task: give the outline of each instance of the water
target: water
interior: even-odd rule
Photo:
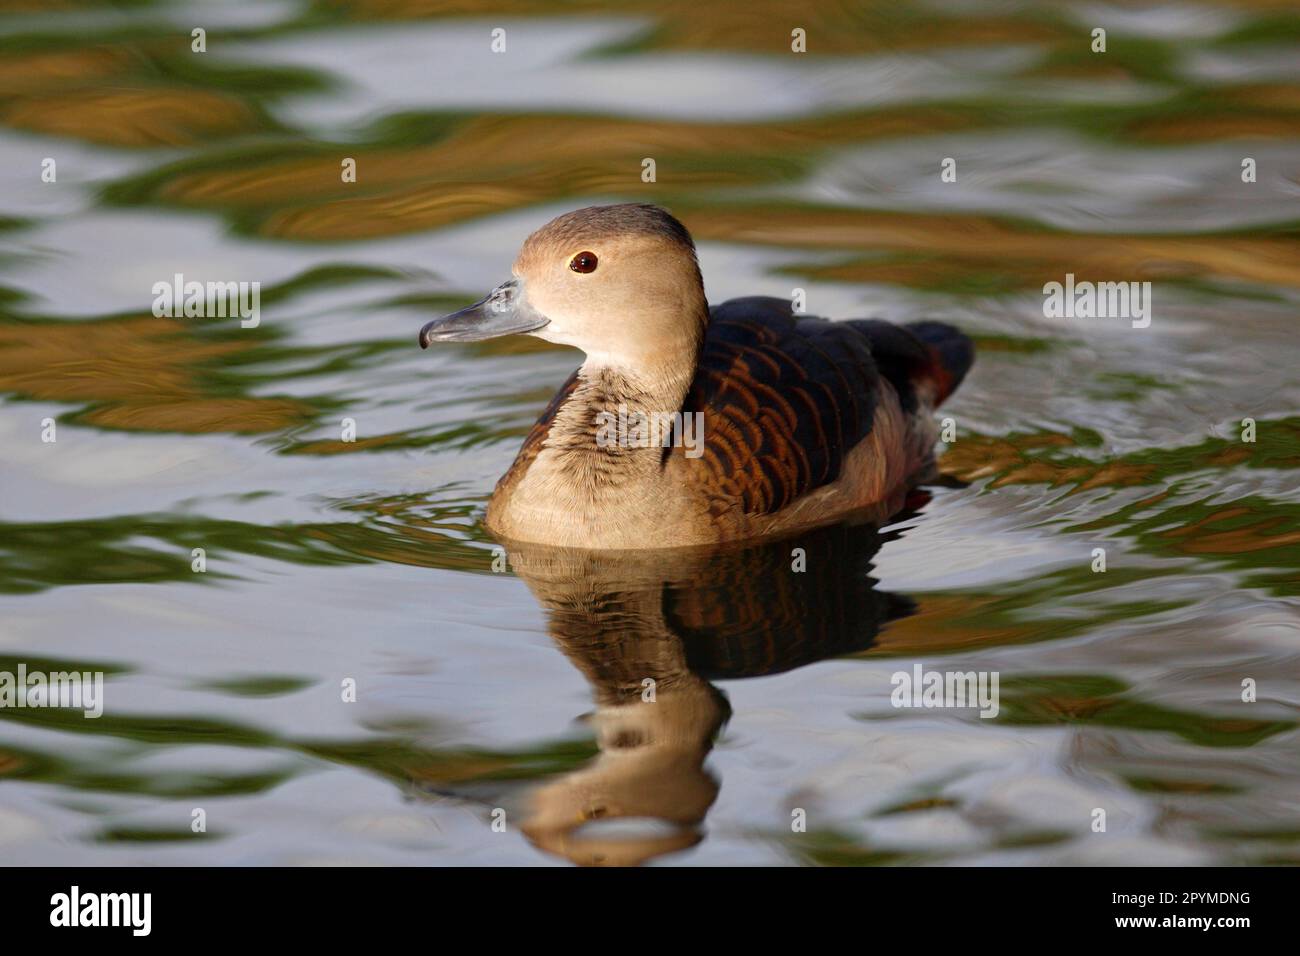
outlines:
[[[1300,15],[1279,4],[878,4],[629,4],[617,16],[586,3],[558,16],[544,3],[488,3],[323,2],[6,4],[0,27],[0,669],[103,671],[104,716],[67,709],[0,709],[0,859],[7,863],[448,864],[1298,863],[1299,823],[1300,387],[1296,322],[1300,267]],[[807,290],[810,311],[837,317],[945,318],[977,337],[978,365],[948,406],[958,437],[942,455],[944,477],[885,528],[839,527],[802,538],[809,570],[792,573],[789,542],[721,554],[610,559],[530,548],[499,574],[480,519],[487,495],[576,354],[524,339],[418,350],[417,328],[502,281],[521,238],[559,211],[610,200],[651,200],[670,206],[696,234],[710,299]],[[999,715],[892,707],[892,675],[915,667],[999,673]],[[262,282],[262,320],[153,318],[151,286],[179,272],[191,279]],[[1070,272],[1083,281],[1152,281],[1154,320],[1044,318],[1042,286]],[[808,54],[788,52],[792,28],[808,30]],[[1108,27],[1107,53],[1089,51],[1092,27]],[[202,25],[208,52],[190,52],[190,29]],[[493,28],[506,29],[506,53],[489,51]],[[956,159],[957,182],[940,181],[943,158]]]

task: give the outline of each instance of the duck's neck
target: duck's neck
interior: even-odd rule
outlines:
[[[673,442],[672,428],[680,426],[680,414],[695,371],[696,356],[693,348],[689,357],[679,355],[674,361],[629,365],[592,357],[579,370],[575,388],[556,414],[545,446],[554,456],[554,466],[570,474],[572,480],[589,489],[613,489],[660,471],[666,442]]]

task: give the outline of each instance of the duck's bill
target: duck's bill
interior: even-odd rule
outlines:
[[[512,279],[499,286],[480,302],[459,311],[427,323],[419,332],[419,343],[423,349],[434,341],[457,342],[479,341],[511,334],[531,332],[548,325],[549,319],[532,308],[528,302],[520,279]]]

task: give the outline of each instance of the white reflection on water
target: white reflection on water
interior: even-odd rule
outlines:
[[[949,51],[941,58],[919,54],[818,58],[815,62],[798,58],[721,53],[646,52],[607,58],[592,55],[602,47],[636,37],[647,28],[643,20],[567,18],[562,22],[502,18],[322,32],[253,42],[223,50],[232,61],[267,62],[320,69],[339,78],[344,87],[325,96],[294,97],[283,107],[294,123],[338,135],[339,129],[360,129],[384,114],[413,110],[534,111],[732,121],[803,117],[830,109],[919,102],[994,90],[996,83],[1033,63],[1038,53],[1032,46]],[[492,28],[507,30],[507,52],[494,55],[488,46]]]

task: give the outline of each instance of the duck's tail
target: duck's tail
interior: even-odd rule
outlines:
[[[964,333],[943,322],[928,320],[900,326],[883,320],[853,320],[848,323],[868,339],[878,372],[894,387],[905,412],[916,412],[918,397],[930,407],[937,407],[952,394],[964,378],[974,361],[974,344]]]
[[[938,406],[956,390],[973,364],[975,353],[974,344],[968,336],[952,326],[938,321],[926,320],[908,324],[904,326],[930,350],[932,360],[930,364],[929,376],[935,391],[934,406]]]

